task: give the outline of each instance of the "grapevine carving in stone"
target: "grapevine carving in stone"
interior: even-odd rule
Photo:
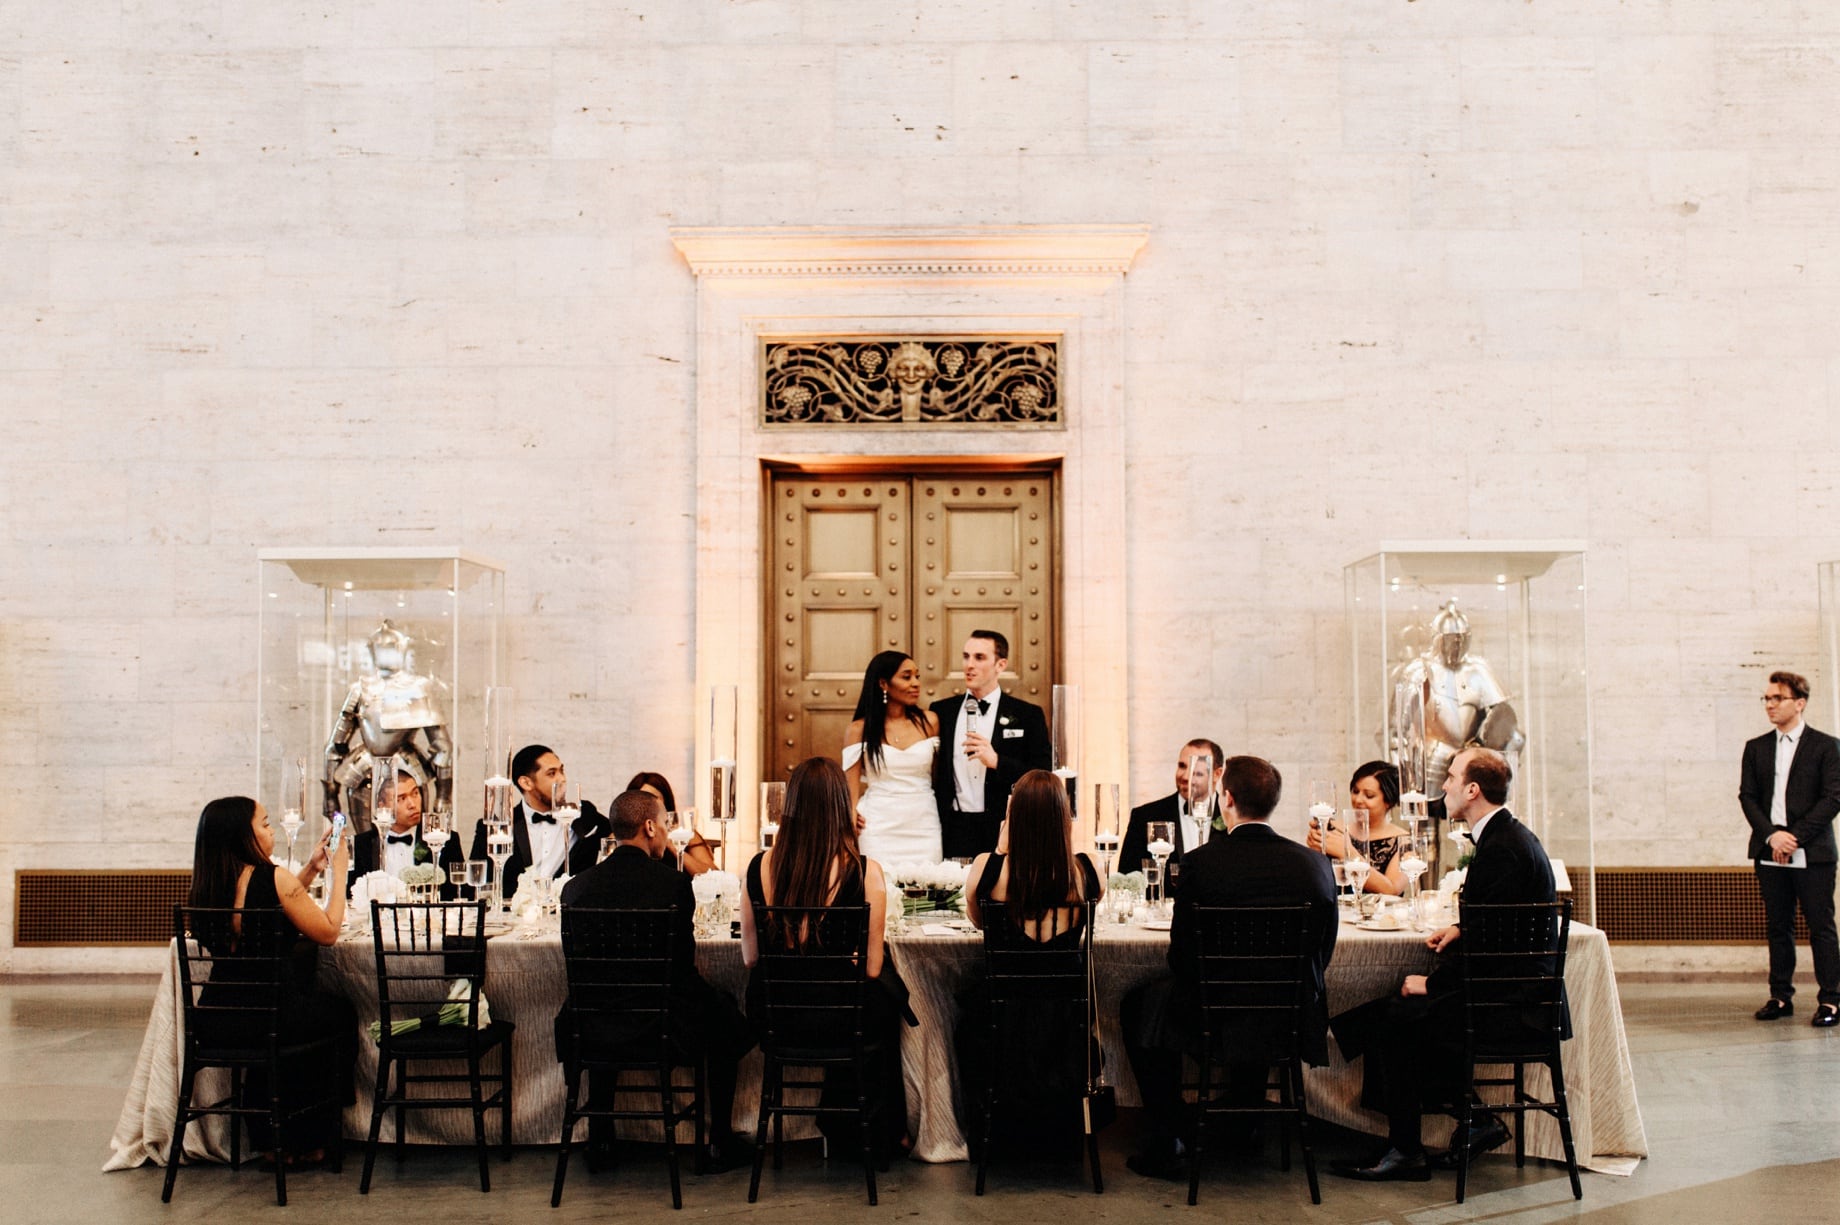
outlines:
[[[1058,338],[971,337],[839,338],[763,342],[761,422],[766,426],[869,424],[944,426],[1058,427],[1063,425],[1059,393]]]

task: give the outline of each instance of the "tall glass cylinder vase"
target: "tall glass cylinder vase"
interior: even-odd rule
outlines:
[[[488,824],[509,819],[509,796],[514,783],[509,776],[510,758],[513,751],[511,721],[515,697],[514,690],[506,686],[490,686],[485,689],[483,728],[484,736],[483,752],[485,773],[482,820]]]
[[[730,837],[729,828],[736,818],[738,747],[738,693],[736,685],[715,685],[710,691],[710,736],[709,741],[711,784],[709,819],[716,823],[721,841],[721,869],[727,870],[726,858]]]
[[[1108,893],[1101,906],[1109,905],[1109,888],[1115,857],[1121,843],[1120,824],[1120,809],[1121,787],[1119,783],[1094,783],[1094,824],[1093,845],[1100,859],[1101,880]]]
[[[759,850],[771,849],[778,836],[784,807],[786,783],[782,781],[767,781],[760,784],[761,796],[759,819]]]
[[[1056,684],[1052,689],[1050,736],[1052,756],[1051,768],[1066,786],[1070,804],[1077,818],[1078,777],[1081,758],[1081,733],[1080,690],[1078,686]]]

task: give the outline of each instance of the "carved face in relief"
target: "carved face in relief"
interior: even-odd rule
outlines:
[[[889,366],[889,374],[901,387],[903,391],[912,392],[918,390],[921,384],[936,374],[936,368],[932,358],[922,346],[913,342],[905,342],[897,349]]]

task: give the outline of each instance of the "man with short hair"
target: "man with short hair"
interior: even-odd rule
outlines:
[[[934,759],[933,783],[941,824],[943,854],[949,858],[966,858],[994,850],[1012,786],[1031,769],[1051,769],[1051,746],[1046,716],[1039,706],[1001,691],[998,681],[1009,665],[1007,637],[995,630],[975,629],[967,639],[961,652],[966,695],[938,700],[930,707],[938,719],[939,748]]]
[[[1840,808],[1840,749],[1834,737],[1808,726],[1802,719],[1809,693],[1808,681],[1794,672],[1772,672],[1761,702],[1773,730],[1747,742],[1742,759],[1739,803],[1751,829],[1749,849],[1765,910],[1769,957],[1770,997],[1754,1016],[1765,1022],[1792,1014],[1796,957],[1794,922],[1798,904],[1807,921],[1819,995],[1811,1025],[1825,1029],[1840,1024],[1840,946],[1835,920],[1836,841],[1832,825]]]
[[[1301,1056],[1317,1065],[1327,1064],[1327,1013],[1325,972],[1337,938],[1335,882],[1327,858],[1277,833],[1268,823],[1281,795],[1281,775],[1269,761],[1238,755],[1222,763],[1219,800],[1224,829],[1188,853],[1178,886],[1168,959],[1172,974],[1127,993],[1120,1010],[1122,1034],[1145,1108],[1145,1136],[1140,1151],[1128,1160],[1129,1168],[1148,1178],[1186,1179],[1179,1136],[1182,1111],[1180,1083],[1183,1055],[1196,1053],[1201,1042],[1195,906],[1309,906],[1312,970],[1300,1036]],[[1227,1066],[1228,1092],[1240,1105],[1253,1105],[1263,1097],[1269,1065],[1255,1058]],[[1257,1048],[1258,1034],[1241,1034],[1228,1050]]]
[[[431,850],[421,836],[423,809],[422,790],[413,775],[404,770],[384,784],[380,804],[392,817],[387,828],[375,823],[367,830],[354,836],[351,850],[352,882],[371,871],[382,870],[395,877],[411,865],[435,862]],[[457,838],[450,836],[444,846],[437,866],[444,897],[451,896],[453,888],[448,881],[448,866],[462,860]]]
[[[1175,836],[1168,862],[1180,864],[1185,854],[1206,843],[1211,835],[1225,830],[1224,815],[1220,799],[1221,778],[1226,760],[1219,745],[1208,738],[1190,739],[1179,751],[1175,773],[1176,791],[1133,809],[1119,850],[1118,869],[1121,873],[1137,870],[1148,855],[1148,825],[1153,822],[1170,822]]]
[[[1388,1121],[1388,1148],[1374,1159],[1337,1162],[1332,1168],[1343,1176],[1367,1181],[1428,1180],[1433,1166],[1419,1136],[1426,1104],[1449,1105],[1461,1097],[1466,1077],[1461,1063],[1464,1029],[1462,965],[1453,951],[1463,937],[1460,922],[1431,934],[1426,945],[1441,955],[1431,975],[1406,975],[1397,996],[1372,1001],[1334,1019],[1334,1033],[1347,1060],[1365,1056],[1363,1105],[1384,1112]],[[1553,903],[1556,885],[1549,858],[1537,837],[1505,808],[1512,776],[1506,759],[1494,750],[1476,747],[1462,750],[1451,763],[1442,788],[1449,819],[1464,822],[1476,848],[1462,888],[1461,906]],[[1453,1137],[1451,1150],[1437,1164],[1454,1168],[1459,1146],[1467,1146],[1473,1156],[1498,1146],[1509,1138],[1506,1126],[1477,1103],[1467,1137]]]
[[[675,867],[664,825],[662,799],[645,791],[629,790],[615,797],[609,829],[616,844],[606,859],[575,876],[562,890],[561,907],[671,909],[679,956],[671,1008],[671,1032],[681,1054],[693,1060],[706,1061],[709,1099],[708,1168],[717,1172],[752,1163],[752,1146],[731,1130],[738,1062],[755,1046],[755,1038],[735,1001],[708,983],[696,968],[693,923],[696,901],[691,876]],[[556,1043],[560,1060],[572,1031],[566,1002],[556,1021]],[[629,1035],[609,1033],[585,1035],[592,1041],[617,1045]],[[590,1098],[596,1097],[596,1086],[590,1085]]]
[[[512,815],[513,853],[505,864],[502,896],[508,900],[515,896],[523,873],[532,868],[542,877],[554,878],[583,871],[598,862],[601,842],[609,827],[606,819],[585,799],[581,802],[580,814],[565,826],[552,810],[567,784],[566,770],[559,756],[546,745],[532,744],[518,751],[511,760],[511,775],[522,797]],[[486,826],[483,821],[475,829],[470,858],[485,860]]]

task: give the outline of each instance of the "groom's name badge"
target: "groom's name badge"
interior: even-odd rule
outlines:
[[[1010,728],[1003,731],[1003,738],[1014,738],[1023,736],[1025,729],[1017,728]]]

